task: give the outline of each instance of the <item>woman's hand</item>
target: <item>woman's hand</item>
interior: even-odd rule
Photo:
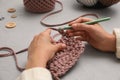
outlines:
[[[116,40],[115,35],[111,34],[110,34],[103,29],[99,24],[88,25],[83,23],[84,22],[91,21],[91,19],[82,17],[74,21],[69,24],[73,29],[74,30],[68,30],[67,33],[71,36],[78,36],[78,40],[79,39],[83,41],[86,41],[93,46],[93,47],[102,51],[110,51],[115,52],[116,50],[116,46],[115,48],[116,44]]]
[[[28,52],[29,53],[28,56],[28,61],[26,65],[26,69],[32,68],[35,67],[46,67],[47,62],[53,57],[56,52],[66,47],[66,45],[62,43],[60,43],[56,44],[50,36],[51,31],[52,30],[48,29],[38,35],[35,36],[29,47]]]

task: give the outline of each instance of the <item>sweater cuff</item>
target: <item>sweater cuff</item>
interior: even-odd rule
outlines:
[[[120,29],[116,29],[118,28],[114,29],[113,33],[116,37],[116,57],[120,59]]]
[[[32,68],[24,71],[22,73],[16,80],[52,80],[52,77],[50,71],[45,68],[37,67],[36,68]]]

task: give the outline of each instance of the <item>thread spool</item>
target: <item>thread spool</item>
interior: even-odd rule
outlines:
[[[92,8],[105,8],[113,5],[119,2],[120,0],[77,0],[78,3],[82,4],[87,7]]]
[[[42,13],[51,11],[55,8],[55,4],[56,0],[23,0],[24,4],[24,5],[26,9],[27,10],[31,12]]]

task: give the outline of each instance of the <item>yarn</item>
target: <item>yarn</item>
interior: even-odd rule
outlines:
[[[79,40],[77,40],[73,37],[65,36],[66,35],[62,36],[62,38],[57,42],[60,43],[58,42],[62,43],[65,43],[67,47],[65,47],[67,48],[63,50],[56,53],[54,57],[49,61],[47,67],[51,72],[53,76],[54,79],[56,80],[60,80],[60,76],[61,77],[66,74],[66,72],[70,70],[75,64],[78,60],[81,54],[82,52],[83,54],[84,48],[84,44]]]
[[[59,10],[52,12],[48,14],[43,17],[42,18],[40,21],[41,24],[48,27],[52,27],[64,25],[73,21],[79,18],[80,17],[74,19],[69,21],[57,24],[49,24],[43,21],[46,19],[46,18],[57,13],[61,12],[63,9],[63,5],[60,1],[56,0],[23,0],[24,2],[25,7],[28,11],[33,12],[35,12],[39,13],[48,12],[54,9],[55,5],[55,3],[58,3],[61,7]],[[88,16],[92,16],[90,15],[97,17],[97,15],[95,14],[87,14],[80,16],[81,17]]]
[[[56,53],[54,57],[48,62],[47,67],[51,72],[52,73],[54,78],[56,79],[54,80],[59,80],[59,77],[63,76],[70,68],[72,68],[79,58],[81,53],[83,53],[84,49],[84,45],[81,41],[77,40],[73,37],[70,37],[65,34],[64,31],[61,31],[60,34],[62,34],[62,38],[57,42],[55,43],[60,43],[58,42],[65,43],[67,46],[67,48]],[[18,64],[17,58],[16,54],[22,53],[29,50],[28,49],[28,48],[21,50],[17,52],[16,52],[12,49],[8,47],[0,47],[0,51],[6,51],[9,53],[0,54],[0,57],[14,56],[15,61],[17,69],[20,71],[23,71],[24,69],[25,68],[21,68]],[[99,17],[95,14],[86,14],[81,16],[80,17],[91,16],[93,16],[97,18]],[[44,23],[44,25],[51,25],[51,27],[56,25],[52,24],[54,25]],[[45,17],[44,16],[43,20],[48,16],[53,14],[50,14]],[[57,29],[51,28],[52,30],[56,30],[57,32]],[[55,24],[58,25],[63,25],[61,24]],[[54,38],[57,36],[55,35],[53,38]],[[79,18],[78,16],[78,18],[74,19],[75,20]],[[66,23],[67,25],[67,22]]]
[[[82,54],[84,50],[84,44],[79,40],[77,40],[73,37],[69,37],[65,35],[63,35],[61,39],[57,42],[55,43],[65,43],[67,47],[64,49],[56,53],[54,57],[48,62],[47,67],[49,69],[53,76],[55,80],[59,80],[59,77],[63,76],[69,69],[70,71],[70,68],[72,68],[78,60],[80,56],[81,52]],[[18,52],[14,52],[14,50],[10,48],[6,47],[2,47],[1,49],[0,47],[0,51],[5,51],[9,52],[5,54],[0,54],[0,57],[4,57],[13,55],[15,60],[16,66],[18,69],[19,70],[21,71],[25,69],[20,67],[19,67],[16,55],[17,54],[24,52],[28,50],[27,48],[22,50]]]
[[[46,18],[57,13],[61,12],[63,9],[63,5],[60,1],[56,0],[23,0],[24,2],[24,4],[26,8],[28,11],[41,13],[50,11],[54,9],[55,5],[55,3],[58,3],[61,7],[59,10],[52,12],[48,14],[43,17],[42,18],[40,21],[41,24],[48,27],[52,27],[64,25],[73,21],[79,18],[79,17],[78,17],[72,20],[57,24],[49,24],[43,21],[46,19]],[[80,16],[81,17],[88,16],[92,16],[90,15],[97,17],[97,15],[95,14],[87,14]]]
[[[56,0],[23,0],[25,8],[29,11],[32,12],[40,12],[38,13],[48,12],[54,9],[55,8],[55,4]]]
[[[8,47],[0,47],[0,51],[5,51],[9,53],[0,54],[0,57],[3,57],[14,56],[14,61],[15,59],[16,66],[19,71],[23,71],[24,69],[25,68],[21,68],[18,64],[18,62],[16,54],[22,53],[28,50],[27,48],[19,51],[18,52],[14,52],[14,50]]]
[[[113,5],[119,2],[120,0],[77,0],[78,3],[82,4],[87,7],[94,8],[105,8]]]
[[[89,16],[93,16],[97,18],[98,18],[98,15],[96,14],[90,13],[92,14],[85,14],[78,17],[72,20],[61,23],[57,24],[49,24],[43,21],[45,20],[45,19],[51,15],[55,14],[55,13],[59,11],[54,11],[56,12],[53,12],[43,17],[40,21],[40,23],[46,27],[52,27],[61,26],[69,23],[75,20],[76,20],[81,17]],[[60,11],[61,11],[61,10],[60,9]]]

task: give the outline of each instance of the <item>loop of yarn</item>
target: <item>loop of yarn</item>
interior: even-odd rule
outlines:
[[[8,47],[0,47],[0,51],[6,51],[8,53],[0,54],[0,58],[1,57],[14,56],[14,61],[15,59],[16,66],[19,71],[23,71],[24,69],[25,68],[21,68],[18,64],[17,55],[15,55],[23,52],[24,52],[28,50],[27,48],[19,51],[18,52],[14,52],[14,50]]]
[[[25,8],[29,11],[32,12],[42,13],[51,11],[52,10],[55,8],[55,4],[56,0],[23,0]]]
[[[57,0],[24,0],[24,4],[27,10],[33,12],[40,12],[38,13],[47,12],[53,10],[55,6],[55,3],[58,3],[61,7],[59,10],[52,12],[43,17],[40,21],[41,24],[47,27],[52,27],[64,25],[73,21],[79,18],[79,17],[78,17],[72,20],[57,24],[49,24],[43,21],[46,19],[46,18],[57,13],[61,12],[63,10],[63,6],[62,2],[61,2]],[[88,16],[92,16],[90,15],[97,17],[99,17],[95,14],[87,14],[80,16],[81,17]]]
[[[77,2],[84,5],[85,6],[92,8],[105,8],[113,5],[119,2],[120,0],[77,0]]]
[[[69,23],[75,20],[76,20],[81,17],[89,16],[93,16],[97,18],[98,18],[100,17],[96,14],[91,13],[89,14],[85,14],[78,17],[72,20],[61,23],[57,24],[49,24],[43,21],[47,18],[47,17],[56,13],[56,12],[57,11],[53,12],[43,17],[40,21],[41,24],[47,27],[52,27],[61,26]]]

